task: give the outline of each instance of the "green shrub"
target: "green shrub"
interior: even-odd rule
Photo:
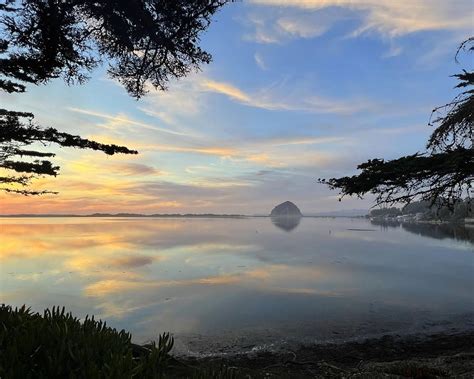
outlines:
[[[145,346],[138,346],[131,343],[131,334],[108,327],[105,322],[95,320],[88,317],[82,322],[60,308],[46,309],[42,315],[33,312],[24,306],[14,309],[10,306],[0,305],[0,378],[117,378],[150,378],[161,377],[171,357],[169,353],[173,345],[173,338],[168,334],[161,335],[157,344],[153,343]]]

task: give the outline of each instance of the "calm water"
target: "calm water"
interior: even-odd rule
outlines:
[[[75,218],[7,219],[0,219],[0,301],[15,305],[29,304],[35,311],[54,305],[63,305],[80,317],[90,314],[106,319],[109,325],[131,331],[137,343],[152,339],[159,333],[169,330],[175,334],[178,351],[188,353],[232,351],[283,347],[293,343],[338,340],[390,333],[405,333],[474,328],[474,229],[469,229],[423,225],[373,225],[368,220],[305,218],[294,225],[283,225],[268,218],[232,219],[138,219]]]

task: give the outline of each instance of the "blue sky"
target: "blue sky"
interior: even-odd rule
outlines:
[[[138,102],[130,98],[119,84],[107,78],[105,67],[96,70],[87,85],[70,87],[59,81],[40,87],[31,87],[27,94],[13,95],[0,94],[1,100],[10,109],[33,111],[40,123],[102,141],[125,144],[140,151],[139,156],[107,156],[95,152],[60,149],[57,160],[62,167],[59,178],[38,180],[36,187],[60,190],[60,195],[31,199],[11,194],[2,196],[1,213],[46,212],[193,212],[268,213],[276,203],[291,199],[306,213],[340,209],[369,208],[371,199],[337,201],[337,194],[316,183],[316,178],[355,174],[357,164],[371,158],[392,158],[422,150],[430,133],[429,118],[432,109],[455,97],[453,74],[472,65],[472,57],[460,56],[460,64],[453,61],[457,46],[473,32],[474,16],[472,2],[461,0],[378,1],[372,0],[248,0],[227,5],[216,16],[208,31],[202,35],[202,46],[213,55],[213,62],[185,79],[170,83],[167,93],[153,90]]]

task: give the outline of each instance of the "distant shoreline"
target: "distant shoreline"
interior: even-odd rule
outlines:
[[[108,217],[125,218],[194,218],[243,218],[252,217],[254,216],[231,214],[153,214],[149,215],[143,214],[90,214],[86,215],[68,214],[18,214],[0,215],[0,218],[69,218],[104,218]]]
[[[179,218],[184,219],[188,218],[203,219],[207,218],[226,219],[238,219],[261,218],[278,218],[278,217],[267,215],[254,215],[232,214],[152,214],[148,215],[144,214],[125,214],[120,213],[116,214],[89,214],[85,215],[69,214],[14,214],[0,215],[0,219],[5,218],[17,219],[28,218],[87,218],[141,218],[145,219],[160,218],[164,219]],[[384,220],[375,223],[375,225],[390,225],[391,223],[404,224],[453,225],[462,225],[469,226],[474,224],[472,221],[466,222],[463,220],[429,220],[417,221],[413,220],[409,221],[390,221]],[[375,221],[368,216],[340,215],[303,215],[296,218],[317,218],[332,219],[336,218],[353,219],[364,219],[373,222]]]
[[[273,216],[267,215],[254,215],[232,214],[149,214],[151,215],[143,214],[129,214],[123,213],[111,214],[100,213],[96,214],[79,215],[75,214],[14,214],[0,215],[0,218],[104,218],[108,217],[125,218],[270,218]],[[302,218],[366,218],[366,216],[320,215],[303,215]]]

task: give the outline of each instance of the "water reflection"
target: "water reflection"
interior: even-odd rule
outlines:
[[[439,224],[404,222],[406,223],[399,222],[395,220],[379,221],[372,220],[371,223],[382,227],[383,228],[401,228],[411,233],[437,239],[453,239],[463,241],[468,241],[474,243],[474,226],[450,223]]]
[[[265,218],[245,219],[0,219],[0,289],[2,301],[15,305],[27,304],[38,310],[54,305],[63,305],[81,316],[92,314],[106,319],[110,325],[130,330],[139,342],[152,338],[162,331],[174,332],[182,349],[209,349],[209,342],[217,350],[254,344],[274,342],[283,338],[312,339],[346,338],[387,331],[395,331],[437,325],[452,326],[466,317],[471,319],[474,308],[472,299],[473,245],[454,239],[427,239],[399,227],[373,232],[367,220],[306,218],[298,227],[298,233],[283,233]]]
[[[296,228],[300,223],[302,217],[300,216],[272,216],[271,219],[272,223],[277,227],[287,232],[290,232]]]

